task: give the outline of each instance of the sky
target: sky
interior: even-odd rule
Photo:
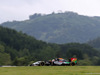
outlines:
[[[34,15],[32,14],[36,13],[49,14],[53,12],[57,12],[61,11],[63,12],[68,11],[72,11],[82,15],[91,16],[100,16],[100,0],[0,0],[0,23],[2,23],[8,21],[14,21],[14,20],[18,21],[22,21],[28,19],[30,15]]]

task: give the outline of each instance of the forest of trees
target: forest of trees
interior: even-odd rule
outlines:
[[[99,60],[100,62],[100,51],[95,49],[91,46],[87,45],[89,44],[72,43],[63,44],[47,43],[40,40],[37,40],[33,37],[21,32],[22,31],[18,32],[16,31],[8,28],[2,27],[0,25],[0,65],[15,65],[19,66],[26,65],[26,66],[33,62],[40,60],[49,60],[55,58],[61,57],[67,59],[71,58],[72,57],[77,57],[78,59],[78,65],[100,65]]]

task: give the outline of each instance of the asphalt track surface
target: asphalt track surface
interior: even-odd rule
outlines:
[[[16,66],[0,66],[1,67],[18,67]]]

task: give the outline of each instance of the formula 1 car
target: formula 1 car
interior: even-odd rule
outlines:
[[[34,63],[33,63],[29,66],[63,66],[72,65],[73,66],[77,64],[77,58],[73,58],[69,59],[69,61],[62,58],[55,58],[57,59],[53,59],[49,61],[38,61]]]

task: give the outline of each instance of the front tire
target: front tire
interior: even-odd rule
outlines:
[[[39,66],[44,66],[46,64],[43,62],[41,62]]]

